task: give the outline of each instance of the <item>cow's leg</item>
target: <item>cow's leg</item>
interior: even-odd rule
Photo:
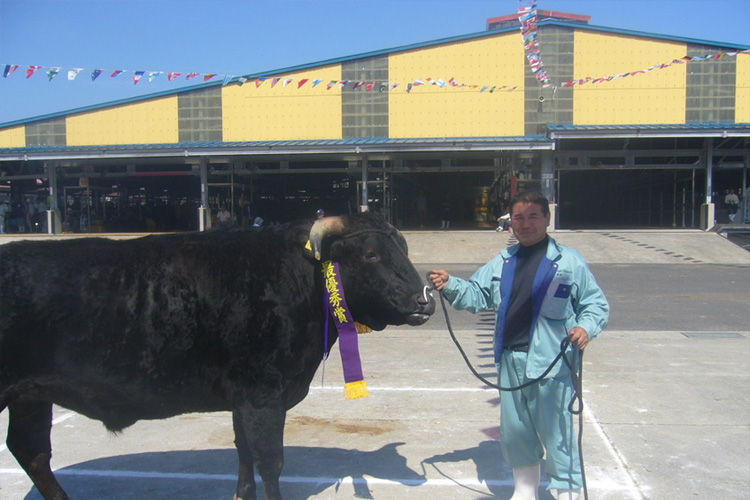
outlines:
[[[237,491],[234,500],[256,500],[257,496],[253,465],[254,459],[248,445],[248,441],[246,437],[241,415],[236,409],[233,413],[233,423],[235,435],[235,443],[239,458],[239,469]]]
[[[51,450],[50,434],[52,423],[52,404],[47,402],[23,400],[17,400],[9,405],[9,426],[7,438],[7,446],[18,462],[31,479],[45,500],[68,500],[68,497],[57,481],[50,468]]]
[[[263,481],[265,496],[267,500],[281,500],[279,481],[283,465],[283,431],[286,413],[281,404],[271,407],[255,408],[248,403],[243,403],[240,407],[235,409],[233,413],[233,418],[235,434],[235,443],[238,451],[240,464],[239,479],[236,500],[256,500],[255,481],[253,475],[253,465],[255,465]]]

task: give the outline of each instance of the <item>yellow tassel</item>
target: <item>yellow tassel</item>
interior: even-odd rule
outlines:
[[[373,330],[369,327],[366,325],[356,322],[355,323],[357,331],[358,334],[362,334],[371,333]]]
[[[344,393],[346,399],[356,399],[363,398],[368,396],[368,390],[365,382],[363,380],[347,383],[345,384]]]

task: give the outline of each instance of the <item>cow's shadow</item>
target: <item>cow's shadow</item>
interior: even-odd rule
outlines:
[[[168,498],[172,500],[193,500],[197,498],[232,498],[235,490],[238,462],[236,450],[230,448],[209,450],[154,452],[114,456],[82,462],[55,472],[59,482],[72,499],[105,498],[112,500],[135,500]],[[400,455],[397,448],[404,443],[392,443],[373,451],[366,451],[338,448],[285,446],[285,461],[281,485],[284,498],[307,499],[329,488],[350,488],[356,498],[372,498],[366,476],[400,483],[405,487],[414,487],[426,482],[425,476],[409,468],[405,457]],[[25,496],[25,500],[42,500],[40,493],[34,488]],[[262,484],[258,481],[258,498],[264,498]]]

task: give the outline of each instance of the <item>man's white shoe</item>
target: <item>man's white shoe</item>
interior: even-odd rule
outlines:
[[[556,498],[559,500],[579,500],[581,496],[581,488],[576,490],[557,490],[557,494]]]
[[[510,500],[538,500],[538,492],[540,481],[540,464],[537,464],[529,466],[514,468],[513,472],[515,487],[514,493]]]

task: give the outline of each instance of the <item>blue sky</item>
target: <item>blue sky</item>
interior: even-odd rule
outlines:
[[[376,50],[484,31],[487,18],[516,13],[519,0],[0,0],[0,63],[22,66],[8,78],[0,78],[0,123],[29,118],[65,110],[174,89],[200,81],[168,80],[165,75],[133,85],[132,71],[196,72],[238,75],[261,72]],[[538,0],[538,8],[589,15],[593,25],[707,40],[750,45],[750,0]],[[62,67],[64,72],[75,67],[85,70],[71,82],[63,72],[50,82],[44,73],[52,66]],[[93,83],[89,75],[95,67],[110,70]],[[44,66],[33,77],[25,78],[28,65]],[[129,70],[115,79],[108,77],[113,69]]]

